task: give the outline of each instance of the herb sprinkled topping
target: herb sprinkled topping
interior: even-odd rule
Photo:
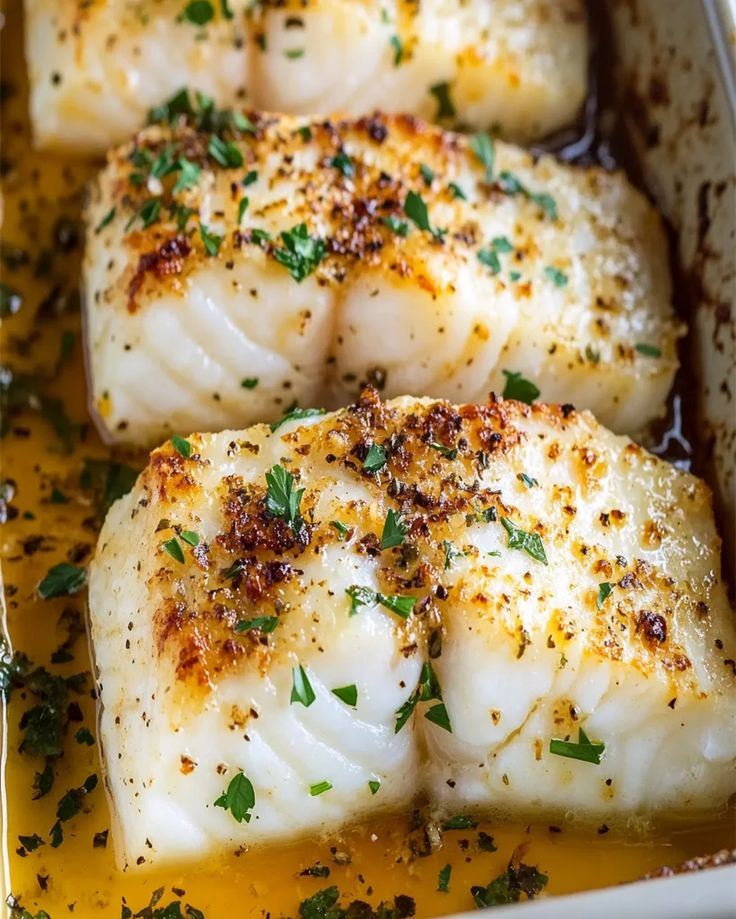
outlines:
[[[600,765],[602,757],[605,751],[605,744],[601,742],[591,742],[582,727],[579,730],[579,737],[577,742],[555,739],[550,740],[549,752],[552,754],[593,764]]]
[[[324,780],[310,786],[310,796],[318,796],[332,789],[333,785],[327,780]]]
[[[355,684],[351,684],[346,686],[335,688],[330,691],[339,699],[347,705],[354,707],[357,705],[358,691]]]
[[[229,810],[233,818],[239,823],[244,821],[248,823],[251,819],[251,812],[256,803],[254,787],[244,773],[238,772],[230,781],[227,788],[214,802],[214,807],[220,807],[227,811]]]
[[[506,378],[504,389],[502,394],[505,399],[514,399],[529,404],[539,397],[540,391],[535,384],[523,377],[521,372],[508,371],[504,369],[502,372]]]
[[[487,134],[483,133],[479,133],[470,138],[468,143],[471,150],[477,157],[485,169],[485,182],[490,184],[493,180],[493,175],[495,160],[495,150],[492,138]]]
[[[543,543],[541,538],[538,534],[525,531],[520,528],[507,517],[501,517],[501,522],[508,535],[508,540],[507,547],[526,552],[529,556],[545,565],[549,564],[548,563]]]
[[[40,598],[45,600],[56,597],[71,595],[79,592],[84,587],[86,580],[86,572],[83,568],[64,562],[51,567],[45,576],[38,584],[37,591]]]
[[[385,520],[380,543],[381,550],[395,547],[401,545],[404,541],[407,530],[407,528],[402,521],[401,516],[392,509],[389,509]]]
[[[306,707],[310,707],[315,700],[316,696],[303,666],[300,664],[292,669],[293,683],[290,699],[290,704],[299,703]]]
[[[454,118],[456,114],[456,110],[451,97],[450,90],[450,86],[448,82],[439,82],[429,87],[429,92],[436,100],[437,104],[437,108],[435,116],[437,120],[441,120]]]
[[[372,443],[369,448],[363,463],[363,469],[367,472],[378,472],[386,465],[387,457],[385,449],[378,444]]]
[[[300,531],[303,523],[300,513],[300,504],[305,488],[294,490],[295,479],[292,474],[279,464],[276,464],[265,476],[267,484],[267,510],[272,515],[286,520],[297,535]]]
[[[278,420],[270,425],[271,432],[274,432],[288,422],[318,416],[325,414],[325,410],[320,408],[306,408],[294,407]]]

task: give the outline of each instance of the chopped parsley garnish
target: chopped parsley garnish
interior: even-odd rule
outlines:
[[[347,178],[353,178],[355,175],[355,167],[349,156],[343,151],[339,151],[330,161],[330,165],[337,169],[341,174]]]
[[[112,222],[115,217],[116,212],[116,208],[112,207],[102,218],[101,220],[95,228],[94,233],[98,234]]]
[[[407,530],[407,528],[402,521],[401,516],[392,509],[389,509],[383,527],[380,543],[381,550],[400,546],[404,541]]]
[[[597,600],[597,608],[601,609],[604,603],[613,591],[615,584],[608,582],[603,582],[599,584]]]
[[[529,488],[538,487],[539,483],[537,479],[528,475],[528,474],[522,472],[517,474],[517,479]]]
[[[440,702],[429,708],[425,714],[426,719],[451,733],[452,729],[446,707],[443,702]]]
[[[180,563],[184,563],[185,560],[182,548],[177,539],[174,537],[164,542],[162,545],[163,550],[169,554],[174,559]]]
[[[251,781],[240,771],[230,781],[226,790],[214,801],[214,806],[229,810],[233,818],[239,823],[244,822],[249,823],[252,815],[250,811],[255,807],[256,802],[254,789]]]
[[[355,684],[351,684],[346,686],[336,688],[331,690],[334,695],[347,705],[354,707],[357,705],[358,691]]]
[[[37,591],[40,598],[44,600],[57,597],[72,595],[78,592],[84,587],[86,580],[86,569],[64,562],[51,567],[45,576],[38,584]]]
[[[474,829],[477,825],[477,821],[469,815],[455,815],[444,822],[442,825],[442,830],[461,830]]]
[[[299,703],[308,708],[315,701],[316,696],[303,666],[300,664],[292,669],[293,683],[290,699],[290,704]]]
[[[292,474],[279,464],[275,464],[265,476],[267,484],[267,510],[272,516],[281,518],[287,521],[294,532],[298,534],[301,530],[303,522],[300,513],[300,504],[305,488],[294,490],[295,481]]]
[[[206,252],[209,257],[214,257],[218,254],[223,238],[223,237],[213,233],[204,224],[200,223],[200,236]]]
[[[149,227],[158,221],[161,207],[161,200],[158,198],[151,198],[145,202],[135,214],[131,218],[126,225],[125,230],[129,230],[138,216],[141,219],[144,229]]]
[[[331,783],[327,780],[323,780],[310,786],[310,796],[318,796],[332,789],[333,787]]]
[[[94,746],[94,738],[91,732],[86,728],[83,727],[78,729],[75,735],[75,741],[79,744],[90,746]]]
[[[381,223],[388,227],[394,234],[404,238],[408,236],[409,230],[409,226],[407,222],[401,220],[394,215],[388,215],[380,218]]]
[[[422,163],[419,167],[420,173],[424,181],[427,186],[431,186],[435,176],[433,170],[427,165]]]
[[[553,197],[546,193],[534,193],[527,189],[516,176],[507,171],[502,171],[499,176],[499,183],[503,191],[507,194],[513,195],[520,194],[538,206],[549,219],[556,220],[558,216],[557,212],[556,203]]]
[[[436,238],[441,238],[446,231],[432,227],[429,218],[427,207],[421,195],[411,189],[407,194],[404,204],[404,211],[407,217],[421,230],[428,231]]]
[[[491,244],[496,252],[505,254],[513,251],[513,246],[509,239],[505,236],[500,236],[493,239]]]
[[[304,408],[294,407],[278,420],[270,425],[271,432],[274,432],[288,422],[318,416],[325,414],[325,410],[320,408]]]
[[[199,180],[201,172],[200,167],[194,163],[181,156],[177,162],[179,173],[176,181],[171,193],[175,195],[182,191],[186,190],[195,186]]]
[[[200,542],[200,537],[196,532],[188,530],[181,530],[179,534],[180,538],[186,543],[191,546],[194,547],[198,546]]]
[[[446,708],[442,700],[442,692],[430,662],[425,662],[422,667],[419,682],[415,690],[407,700],[396,712],[395,733],[399,732],[410,718],[419,702],[437,700],[437,703],[425,712],[425,718],[451,733],[452,730]]]
[[[568,282],[568,277],[566,273],[559,269],[553,266],[545,266],[544,271],[545,275],[553,282],[555,286],[561,288],[566,286]]]
[[[28,836],[26,835],[19,835],[18,840],[27,852],[32,852],[41,846],[45,844],[43,839],[36,834]]]
[[[510,865],[505,872],[493,880],[486,886],[473,886],[470,890],[477,907],[485,908],[520,902],[522,892],[530,901],[547,885],[548,877],[537,870],[537,868],[520,863],[517,867]]]
[[[605,750],[605,744],[601,742],[591,742],[582,727],[579,730],[578,742],[555,739],[551,739],[549,751],[552,754],[585,762],[600,766],[602,756]]]
[[[79,481],[82,489],[92,491],[96,507],[96,519],[101,523],[109,509],[115,501],[128,493],[132,488],[139,472],[131,466],[111,460],[85,459]]]
[[[452,460],[456,458],[458,453],[457,447],[453,448],[449,448],[442,444],[437,442],[431,442],[429,445],[430,448],[436,451],[446,458]]]
[[[81,811],[83,799],[95,789],[98,783],[97,775],[93,774],[88,776],[80,787],[68,790],[59,800],[56,812],[56,822],[50,831],[52,849],[60,846],[64,838],[61,824],[71,819]]]
[[[483,133],[479,133],[470,138],[468,143],[470,148],[484,167],[485,169],[485,180],[488,184],[493,181],[493,173],[495,161],[495,150],[493,139],[487,134]]]
[[[330,868],[317,862],[316,864],[307,868],[300,872],[300,876],[308,876],[326,878],[330,876]]]
[[[509,279],[513,282],[517,282],[521,277],[521,273],[517,271],[511,271],[509,274]]]
[[[504,369],[503,374],[506,378],[503,393],[503,398],[508,399],[514,399],[529,404],[539,397],[540,391],[535,384],[523,377],[521,372],[508,371]]]
[[[247,187],[253,184],[257,181],[258,177],[258,172],[255,170],[250,170],[245,176],[242,182],[243,187]]]
[[[593,348],[590,344],[586,344],[584,352],[586,359],[590,361],[592,364],[597,365],[600,361],[601,354],[599,350]]]
[[[305,49],[288,49],[283,53],[287,59],[294,60],[299,59],[303,57],[305,53]]]
[[[356,614],[361,606],[369,606],[380,604],[405,619],[409,617],[416,603],[416,596],[387,595],[374,591],[369,588],[354,585],[345,590],[351,600],[350,611],[351,616]]]
[[[447,863],[440,871],[439,870],[437,892],[448,892],[452,868],[451,864]]]
[[[302,222],[291,230],[282,232],[281,237],[285,247],[272,249],[274,258],[287,269],[296,281],[300,282],[313,273],[324,257],[326,250],[324,241],[317,237],[310,237],[306,223]]]
[[[247,389],[253,389],[257,386],[259,382],[259,378],[246,378],[241,381],[241,387]]]
[[[548,563],[543,543],[541,538],[538,534],[525,531],[518,527],[507,517],[501,517],[501,522],[508,535],[507,547],[526,552],[529,556],[545,565],[549,564]]]
[[[656,358],[661,357],[662,353],[661,349],[655,345],[644,343],[635,343],[635,350],[645,356]]]
[[[191,24],[198,26],[202,26],[211,21],[214,15],[214,8],[210,0],[191,0],[184,8],[179,17],[181,19]]]
[[[497,851],[497,847],[495,845],[493,837],[484,831],[480,831],[478,834],[477,843],[479,849],[483,851],[493,852]]]
[[[375,795],[380,788],[381,784],[380,780],[369,780],[368,784],[371,794]]]
[[[239,225],[241,223],[246,212],[249,204],[249,198],[246,196],[239,201],[238,208],[237,221]]]
[[[246,632],[252,630],[258,630],[265,634],[273,632],[277,626],[279,621],[277,616],[261,616],[245,620],[241,620],[235,624],[234,629],[237,632]]]
[[[450,86],[448,82],[439,82],[429,87],[429,92],[435,99],[437,103],[437,108],[435,116],[437,120],[441,120],[455,117],[456,111],[450,95]]]
[[[350,528],[345,525],[345,524],[338,520],[331,520],[330,525],[337,531],[341,538],[345,539],[350,533]]]
[[[501,265],[498,255],[494,249],[479,249],[477,256],[479,261],[491,270],[492,274],[498,274],[501,270]]]
[[[380,471],[386,464],[387,460],[387,455],[384,448],[378,444],[372,443],[369,448],[363,463],[363,470],[371,473]]]
[[[393,62],[395,67],[397,67],[401,64],[404,50],[402,40],[396,35],[392,35],[389,40],[391,46],[394,52],[394,58]]]
[[[458,184],[454,182],[450,182],[448,185],[448,189],[452,192],[453,198],[463,200],[467,200],[467,197],[462,189]]]
[[[188,440],[178,435],[171,436],[171,443],[174,449],[185,459],[189,459],[191,455],[191,445]]]
[[[449,540],[443,540],[442,545],[444,556],[444,566],[445,570],[449,570],[453,565],[456,560],[464,556],[462,551],[456,549]]]

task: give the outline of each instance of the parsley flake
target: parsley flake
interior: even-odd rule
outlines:
[[[600,765],[602,756],[605,751],[605,744],[601,742],[591,742],[582,727],[579,730],[578,742],[555,739],[550,740],[549,752],[552,754],[585,762],[596,765]]]
[[[529,488],[538,487],[539,483],[537,479],[528,475],[528,474],[522,472],[517,474],[517,479]]]
[[[214,8],[210,0],[190,0],[181,13],[179,18],[193,25],[202,26],[210,22],[214,16]]]
[[[346,686],[335,688],[330,691],[339,699],[347,705],[354,707],[357,705],[358,691],[355,684],[351,684]]]
[[[223,238],[223,237],[210,232],[209,228],[200,222],[200,236],[204,246],[206,253],[209,257],[214,257],[218,254]]]
[[[317,408],[304,408],[294,407],[278,420],[270,425],[271,432],[274,432],[288,422],[318,416],[325,414],[325,409]]]
[[[524,531],[516,525],[507,517],[501,517],[501,522],[508,535],[507,547],[526,552],[529,556],[545,565],[549,564],[541,537],[535,533]]]
[[[456,182],[451,182],[448,184],[448,188],[452,194],[454,199],[467,200],[467,196],[465,194],[463,190]]]
[[[368,784],[371,794],[371,795],[375,795],[381,786],[381,782],[378,780],[369,780]]]
[[[251,812],[256,802],[255,793],[252,782],[240,771],[230,781],[226,790],[214,802],[214,807],[220,807],[227,811],[229,810],[233,818],[239,823],[244,822],[249,823],[252,816]]]
[[[299,703],[308,708],[315,701],[316,696],[303,666],[300,664],[292,669],[293,683],[290,699],[290,704]]]
[[[429,218],[427,206],[422,197],[411,189],[407,194],[404,204],[404,211],[407,217],[421,230],[428,231],[436,238],[440,238],[447,231],[432,227]]]
[[[173,558],[180,563],[185,563],[184,555],[181,546],[176,538],[171,538],[163,543],[162,546],[163,550],[169,554]]]
[[[395,67],[398,67],[402,62],[404,50],[402,40],[396,35],[392,35],[389,40],[391,46],[394,52],[393,62]]]
[[[191,445],[188,440],[178,435],[171,436],[171,443],[175,450],[185,459],[189,459],[191,455]]]
[[[409,230],[409,226],[407,222],[401,220],[394,215],[380,217],[380,222],[391,230],[394,234],[404,238],[408,236]]]
[[[457,447],[453,448],[449,448],[442,444],[437,442],[431,442],[429,445],[430,448],[436,451],[446,458],[452,460],[456,458],[458,454],[458,450]]]
[[[452,868],[451,864],[447,863],[440,871],[439,870],[437,892],[448,892]]]
[[[332,520],[330,524],[338,533],[343,540],[348,536],[350,532],[350,528],[340,521],[338,520]]]
[[[430,94],[434,97],[437,103],[437,108],[435,116],[436,120],[442,120],[455,117],[456,111],[450,95],[450,86],[448,82],[444,81],[430,86],[429,90]]]
[[[116,212],[116,208],[112,207],[103,217],[94,230],[95,234],[98,234],[106,227],[112,222],[115,217]]]
[[[310,796],[318,796],[332,789],[333,785],[327,780],[324,780],[310,786]]]
[[[553,266],[545,266],[544,271],[545,275],[553,282],[556,287],[561,288],[566,286],[568,282],[568,277],[566,273],[559,269]]]
[[[655,345],[644,343],[635,343],[635,350],[645,356],[656,358],[661,357],[662,353],[661,349]]]
[[[259,630],[264,634],[268,634],[274,631],[278,624],[278,616],[261,616],[246,620],[242,620],[236,623],[234,627],[235,631],[240,633],[255,630]]]
[[[294,490],[294,476],[278,463],[265,475],[267,486],[267,510],[272,516],[281,518],[287,521],[297,535],[301,530],[303,522],[300,513],[300,504],[305,488]]]
[[[325,243],[321,238],[309,236],[306,223],[302,222],[291,230],[282,232],[281,238],[285,248],[273,248],[273,257],[287,269],[295,280],[299,283],[314,272],[326,253]]]
[[[402,520],[400,515],[393,510],[389,508],[384,524],[380,542],[380,549],[383,550],[399,546],[403,544],[407,529]]]
[[[533,403],[540,395],[540,391],[535,384],[523,377],[521,372],[508,371],[504,369],[503,374],[506,378],[503,393],[503,398],[508,399],[514,399],[529,404]]]
[[[495,161],[495,150],[493,139],[487,134],[483,133],[479,133],[470,138],[468,143],[471,150],[485,168],[485,182],[490,184],[493,180],[493,173]]]
[[[330,161],[330,165],[337,169],[345,178],[353,178],[355,175],[355,167],[349,156],[343,151],[339,151]]]
[[[40,598],[45,600],[52,598],[76,594],[84,587],[86,580],[86,572],[83,568],[64,562],[51,567],[45,576],[38,584],[37,591]]]
[[[94,738],[91,732],[86,728],[82,727],[76,732],[75,737],[76,742],[81,745],[94,746]]]
[[[604,603],[613,591],[615,584],[608,582],[603,582],[599,584],[597,600],[597,608],[601,609]]]
[[[385,449],[378,444],[372,443],[369,448],[363,463],[363,467],[364,471],[372,473],[380,471],[386,465],[387,459],[387,455]]]
[[[246,378],[241,381],[241,387],[247,389],[253,389],[257,386],[259,382],[259,378]]]

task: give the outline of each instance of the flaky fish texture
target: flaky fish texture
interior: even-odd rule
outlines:
[[[275,419],[291,404],[337,407],[355,398],[363,382],[378,384],[386,396],[416,393],[462,401],[484,400],[491,390],[510,396],[568,402],[593,410],[601,421],[619,432],[632,433],[662,414],[677,365],[676,342],[682,330],[673,314],[665,238],[656,212],[620,173],[574,168],[480,135],[469,139],[403,116],[374,116],[351,122],[197,111],[180,98],[167,126],[149,128],[112,155],[90,191],[84,276],[92,399],[108,439],[153,444],[173,432],[215,430]]]
[[[91,632],[99,678],[100,724],[118,860],[125,866],[203,857],[237,847],[327,830],[387,810],[405,808],[421,793],[441,815],[464,813],[614,827],[655,816],[694,818],[723,808],[734,787],[736,692],[734,628],[719,570],[719,546],[707,486],[599,425],[588,412],[502,400],[467,406],[406,398],[384,403],[368,389],[358,403],[333,414],[294,415],[281,425],[175,439],[154,452],[132,492],[112,506],[90,570]]]
[[[245,102],[251,106],[299,114],[339,111],[359,115],[378,107],[481,129],[495,127],[514,140],[535,140],[574,121],[585,95],[588,42],[583,0],[421,0],[261,0],[233,0],[190,5],[184,0],[26,0],[26,48],[31,84],[31,108],[36,142],[45,147],[100,154],[144,125],[147,113],[185,85],[211,96],[221,108]]]

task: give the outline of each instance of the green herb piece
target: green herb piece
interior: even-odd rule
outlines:
[[[305,53],[305,49],[288,49],[283,53],[287,59],[295,60],[303,57]]]
[[[548,562],[542,540],[538,534],[525,531],[518,527],[508,517],[502,517],[501,522],[508,535],[507,547],[526,552],[529,556],[545,565],[549,564]]]
[[[380,471],[386,465],[387,459],[387,455],[385,449],[376,443],[372,443],[369,448],[363,463],[363,467],[364,471],[372,473]]]
[[[407,530],[407,528],[402,521],[401,516],[392,509],[389,509],[383,527],[380,543],[380,549],[383,550],[399,546],[403,544]]]
[[[337,169],[341,174],[347,178],[353,178],[355,175],[355,167],[349,156],[343,151],[339,151],[330,161],[330,165]]]
[[[240,633],[252,630],[258,630],[265,634],[273,632],[277,626],[279,621],[277,616],[261,616],[246,620],[242,620],[236,623],[234,627],[235,631]]]
[[[450,95],[450,86],[448,82],[439,82],[429,87],[429,92],[435,99],[437,103],[437,108],[435,116],[436,120],[442,120],[455,117],[456,111]]]
[[[553,266],[545,266],[544,271],[545,275],[553,282],[555,286],[561,288],[566,286],[568,282],[568,277],[566,273],[559,269]]]
[[[367,606],[374,605],[377,601],[377,594],[368,588],[354,585],[345,590],[351,601],[349,615],[352,616],[357,614],[361,606]]]
[[[369,780],[368,784],[371,794],[375,795],[380,788],[381,784],[380,780]]]
[[[517,474],[517,479],[529,488],[538,487],[539,483],[537,479],[528,475],[528,474],[522,472]]]
[[[292,474],[278,463],[265,476],[267,484],[267,510],[272,515],[286,520],[297,535],[301,530],[303,522],[300,513],[300,504],[305,488],[294,490],[295,481]]]
[[[294,279],[299,283],[314,272],[326,253],[326,248],[323,240],[309,235],[306,223],[301,223],[289,231],[281,232],[281,238],[286,248],[274,248],[273,253],[274,258],[287,269]]]
[[[426,204],[421,196],[411,189],[407,194],[404,204],[404,211],[407,217],[421,230],[428,231],[436,238],[441,238],[446,231],[431,226]]]
[[[437,892],[448,892],[452,868],[451,864],[447,863],[440,871],[439,870]]]
[[[171,192],[175,195],[182,191],[195,187],[200,177],[201,171],[199,166],[183,157],[182,156],[177,162],[179,173],[177,180]]]
[[[185,562],[183,551],[177,539],[174,537],[164,542],[162,545],[163,550],[169,554],[172,558],[180,563],[184,563]]]
[[[497,851],[497,847],[495,846],[494,839],[492,836],[481,830],[478,835],[477,844],[479,849],[483,851],[493,852]]]
[[[506,378],[503,394],[504,399],[514,399],[529,404],[539,397],[540,391],[536,385],[523,377],[522,373],[510,371],[504,369],[503,374]]]
[[[488,134],[480,133],[471,137],[468,142],[471,150],[485,168],[485,182],[490,184],[493,180],[493,176],[495,160],[495,149],[493,140]]]
[[[409,226],[407,222],[401,220],[394,215],[380,217],[380,222],[391,230],[394,234],[404,238],[408,236],[409,230]]]
[[[452,729],[446,707],[443,702],[439,702],[426,711],[424,717],[431,722],[439,726],[452,734]]]
[[[358,691],[355,684],[351,684],[346,686],[333,689],[331,692],[344,703],[350,706],[355,707],[357,703]]]
[[[230,781],[226,790],[214,802],[214,807],[220,807],[227,811],[229,810],[233,818],[239,823],[244,822],[250,822],[252,814],[250,813],[255,806],[256,801],[254,788],[251,781],[240,771]]]
[[[214,15],[214,8],[210,0],[191,0],[185,7],[179,17],[189,23],[198,26],[202,26],[211,21]]]
[[[196,212],[194,208],[186,207],[175,201],[170,207],[171,216],[175,221],[179,232],[183,232],[186,227],[189,220]]]
[[[442,545],[445,558],[444,565],[444,570],[449,570],[453,565],[456,560],[464,556],[464,552],[456,549],[449,540],[443,540]]]
[[[89,746],[94,746],[94,738],[91,732],[86,728],[82,727],[75,733],[75,739],[77,743]]]
[[[309,125],[304,125],[298,128],[298,132],[300,136],[305,143],[312,141],[312,131]]]
[[[243,156],[238,146],[233,141],[225,141],[216,135],[213,135],[210,139],[208,146],[208,154],[220,165],[226,168],[237,168],[243,166]]]
[[[234,18],[234,14],[232,10],[229,6],[228,0],[220,0],[220,6],[222,15],[224,19],[231,20]]]
[[[325,410],[320,408],[304,408],[294,407],[278,420],[270,425],[271,432],[274,432],[288,422],[318,416],[325,414]]]
[[[517,282],[521,277],[521,273],[517,271],[511,271],[509,274],[509,279],[513,282]]]
[[[309,707],[315,701],[316,696],[303,666],[300,664],[292,669],[293,683],[290,699],[290,704],[300,703],[305,707]]]
[[[329,781],[324,780],[310,786],[310,796],[318,796],[332,789],[333,787]]]
[[[191,455],[191,445],[188,440],[178,435],[173,435],[171,438],[171,443],[173,447],[180,455],[186,459],[189,459]]]
[[[597,365],[600,361],[600,351],[593,348],[590,344],[586,344],[584,353],[587,360],[589,360],[592,364]]]
[[[520,902],[522,892],[530,900],[543,890],[548,881],[548,877],[533,867],[521,863],[516,867],[510,865],[505,872],[493,880],[486,886],[473,886],[470,891],[477,907],[485,908]]]
[[[250,170],[245,176],[243,180],[242,179],[242,184],[244,187],[248,187],[256,182],[258,178],[258,172],[255,170]]]
[[[246,378],[240,382],[241,387],[247,389],[253,389],[257,386],[259,382],[259,378]]]
[[[307,868],[300,872],[300,876],[309,876],[323,878],[329,877],[330,873],[330,868],[317,862],[316,864]]]
[[[161,201],[159,198],[151,198],[142,205],[139,210],[131,219],[126,226],[126,230],[130,228],[135,221],[136,217],[140,217],[144,230],[158,221],[160,215]]]
[[[194,547],[198,546],[200,542],[200,537],[196,532],[188,530],[181,530],[179,534],[180,538],[186,543],[191,546]]]
[[[338,520],[332,520],[330,524],[338,533],[344,540],[350,532],[350,528],[345,525],[345,524]]]
[[[416,598],[412,596],[391,595],[387,596],[379,593],[377,599],[379,603],[402,618],[407,619],[412,612],[416,603]]]
[[[230,111],[232,112],[222,113],[227,115],[232,123],[232,126],[238,131],[243,133],[256,134],[255,124],[241,112],[235,111]]]
[[[635,343],[635,350],[645,356],[656,358],[661,357],[662,353],[661,349],[655,345],[644,343]]]
[[[51,567],[45,576],[38,584],[37,591],[40,598],[45,600],[52,598],[76,594],[83,588],[86,582],[86,572],[83,568],[64,562]]]
[[[453,198],[463,200],[467,200],[467,197],[462,189],[458,184],[454,182],[450,182],[448,185],[448,189],[452,192]]]
[[[239,201],[238,208],[237,222],[238,224],[242,223],[243,218],[247,210],[249,203],[249,197],[244,197]]]
[[[546,193],[535,193],[526,188],[516,176],[509,172],[504,171],[499,174],[499,184],[502,190],[507,194],[513,195],[520,194],[539,207],[549,219],[556,220],[558,216],[557,212],[556,203],[553,197]]]
[[[396,711],[395,733],[399,733],[411,716],[415,709],[419,701],[417,693],[415,691]]]
[[[115,217],[116,212],[116,208],[112,207],[102,218],[94,230],[95,234],[98,234],[112,222]]]
[[[608,582],[603,582],[599,584],[597,600],[597,608],[601,609],[604,603],[613,591],[615,584]]]
[[[50,831],[50,844],[52,848],[57,848],[62,844],[64,837],[60,821],[57,820],[52,827]]]
[[[100,524],[110,508],[115,501],[129,493],[135,483],[139,471],[126,464],[110,460],[85,459],[80,477],[80,485],[83,489],[92,491],[96,505],[96,519]]]
[[[200,223],[200,236],[204,246],[206,253],[209,257],[215,257],[218,253],[223,240],[223,237],[210,232],[210,230],[204,224]]]
[[[601,742],[591,742],[582,727],[579,730],[578,742],[553,739],[550,742],[549,752],[552,754],[593,764],[600,765],[602,756],[605,750],[605,744]]]
[[[457,447],[453,448],[449,448],[438,442],[431,442],[429,445],[430,448],[436,451],[446,458],[452,460],[456,458],[458,454],[458,450]]]
[[[56,812],[56,816],[58,823],[66,822],[78,814],[82,808],[82,804],[87,795],[91,793],[97,786],[98,780],[96,775],[92,774],[85,779],[84,783],[80,787],[68,790],[59,800]],[[52,840],[52,846],[57,848]],[[59,824],[59,831],[62,829]]]
[[[422,163],[419,167],[420,173],[424,181],[427,186],[431,186],[434,179],[434,173],[432,169],[428,166]]]
[[[389,40],[391,46],[394,52],[393,62],[395,67],[398,67],[402,62],[404,50],[402,40],[396,35],[392,35]]]
[[[447,831],[450,830],[461,830],[474,829],[477,825],[477,821],[470,816],[466,815],[455,815],[442,824],[442,829]]]
[[[492,249],[480,249],[478,252],[477,257],[480,262],[491,270],[492,274],[498,274],[501,270],[500,260],[496,251]]]
[[[44,845],[44,840],[36,834],[31,835],[19,835],[18,840],[27,852],[32,852],[39,848],[42,845]]]

